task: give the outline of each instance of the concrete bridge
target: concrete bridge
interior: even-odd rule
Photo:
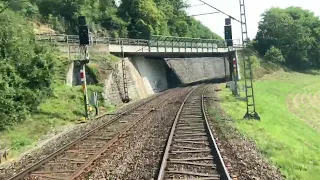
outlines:
[[[102,53],[104,52],[122,56],[122,51],[126,57],[136,56],[170,58],[212,57],[223,57],[227,54],[241,48],[241,46],[237,45],[234,46],[233,50],[230,50],[222,45],[218,40],[212,39],[188,38],[181,37],[161,36],[152,36],[149,40],[141,39],[115,38],[105,37],[99,37],[91,36],[89,50],[92,52]],[[79,41],[78,35],[51,34],[47,34],[43,35],[36,35],[38,41],[52,42],[56,43],[62,47],[61,51],[71,51],[75,52],[79,51],[78,47]],[[69,48],[67,49],[63,49],[63,46]],[[67,44],[69,46],[64,46]]]
[[[105,88],[104,97],[114,102],[119,102],[124,92],[123,84],[124,80],[128,83],[128,89],[129,97],[134,99],[144,97],[144,95],[156,93],[182,84],[186,84],[209,79],[222,79],[226,80],[230,79],[233,72],[233,64],[232,60],[236,55],[236,51],[241,46],[235,46],[234,50],[229,50],[223,46],[223,42],[211,39],[203,39],[175,37],[155,36],[148,40],[140,39],[97,37],[91,36],[89,48],[89,54],[110,53],[120,57],[124,56],[124,66],[119,62],[105,80]],[[72,61],[79,59],[79,39],[77,35],[61,35],[37,35],[37,41],[51,42],[69,56],[70,64],[66,82],[71,85],[80,85],[79,66]],[[125,79],[123,73],[127,74]]]

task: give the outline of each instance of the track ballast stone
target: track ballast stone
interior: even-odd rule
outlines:
[[[186,91],[181,91],[175,98],[171,99],[143,120],[134,126],[121,140],[116,143],[106,152],[104,157],[102,157],[95,163],[95,167],[87,174],[82,176],[81,179],[91,179],[89,180],[99,179],[153,179],[157,173],[161,162],[161,157],[165,148],[166,141],[168,137],[175,115],[184,98],[187,94]]]

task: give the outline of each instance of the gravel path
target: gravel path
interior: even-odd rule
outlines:
[[[206,102],[207,109],[208,107],[209,111],[212,107],[218,111],[216,116],[220,116],[219,122],[216,117],[211,117],[210,120],[212,130],[214,135],[219,143],[219,148],[223,149],[222,154],[224,157],[225,163],[231,165],[231,167],[229,170],[232,176],[236,176],[239,180],[255,179],[264,180],[279,180],[283,178],[278,169],[272,165],[265,159],[261,155],[253,142],[247,139],[239,133],[227,116],[220,106],[218,102],[212,99],[208,99]],[[208,88],[206,95],[209,97],[216,97],[216,92],[213,90],[218,88],[215,85]]]
[[[105,154],[105,155],[96,162],[93,169],[89,172],[83,175],[78,179],[88,179],[92,180],[99,179],[152,179],[157,174],[161,161],[161,157],[165,148],[166,141],[170,131],[170,129],[177,111],[187,93],[186,91],[181,91],[179,95],[169,101],[148,116],[144,121],[139,123],[134,127],[119,141],[112,146]]]

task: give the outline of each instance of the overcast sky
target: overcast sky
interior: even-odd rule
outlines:
[[[297,6],[313,11],[318,17],[320,14],[320,4],[319,0],[263,0],[245,0],[245,4],[247,17],[248,32],[250,39],[254,38],[256,34],[258,26],[258,23],[261,19],[261,14],[267,9],[271,8],[272,6],[284,8],[291,6]],[[199,20],[208,27],[214,32],[223,37],[224,37],[224,20],[226,16],[222,14],[212,14],[214,15],[195,16],[195,18]],[[240,19],[240,11],[239,0],[203,0],[206,2],[225,12],[238,19]],[[205,5],[200,6],[196,6],[192,7],[187,10],[189,15],[200,14],[210,12],[214,12],[215,10]],[[233,28],[233,39],[241,39],[241,27],[239,23],[235,21],[232,22]],[[189,4],[194,5],[203,4],[198,0],[188,0]]]

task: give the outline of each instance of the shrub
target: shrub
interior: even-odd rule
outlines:
[[[6,125],[11,125],[24,119],[27,113],[33,110],[47,97],[51,95],[51,89],[52,79],[54,75],[54,69],[55,65],[53,53],[45,47],[36,44],[32,25],[27,23],[21,16],[7,10],[6,13],[0,14],[0,96],[0,130],[4,129]]]
[[[273,46],[266,52],[266,53],[264,57],[265,60],[271,62],[281,64],[285,62],[285,60],[282,54],[281,50]]]

